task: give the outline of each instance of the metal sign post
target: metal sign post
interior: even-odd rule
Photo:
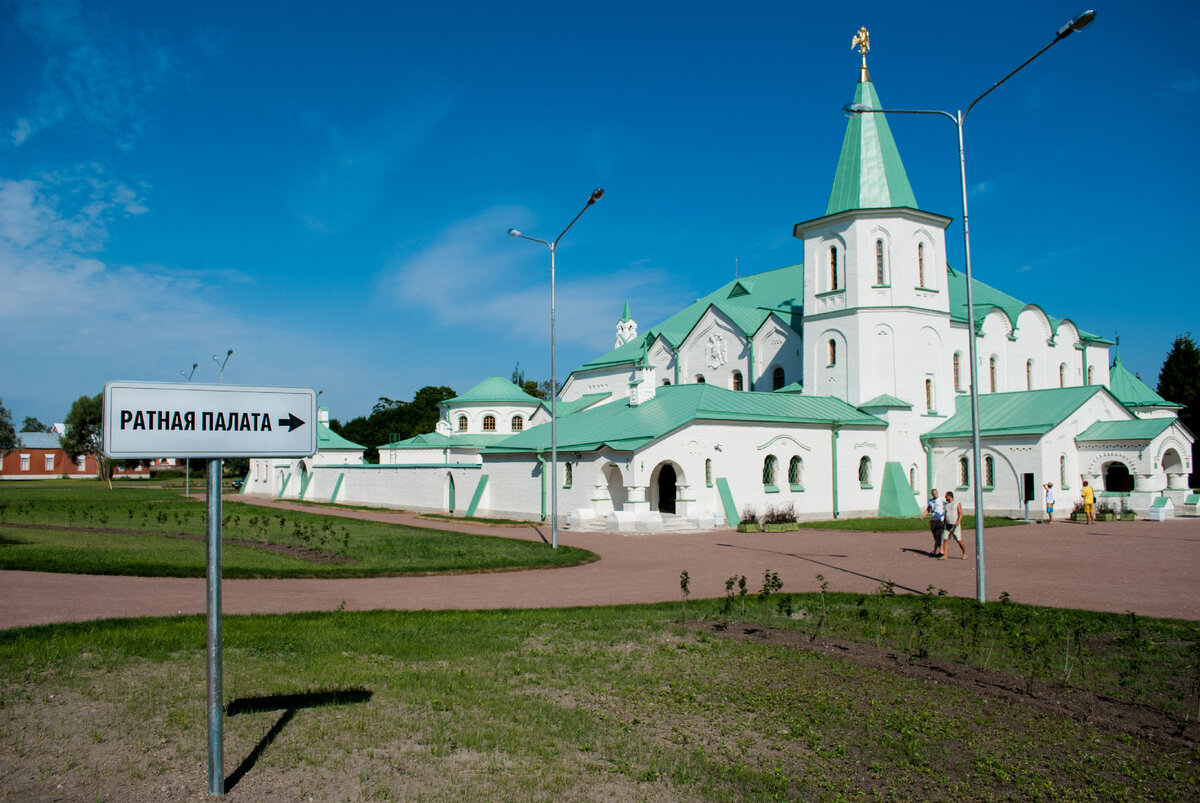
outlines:
[[[207,695],[209,794],[224,795],[221,583],[222,457],[309,457],[317,451],[316,415],[316,392],[310,388],[291,388],[125,382],[109,382],[104,387],[102,434],[104,454],[111,459],[145,459],[168,456],[206,459],[207,465],[206,513]]]

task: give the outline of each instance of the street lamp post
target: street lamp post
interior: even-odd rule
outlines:
[[[190,496],[190,458],[185,458],[185,497]],[[195,371],[198,367],[198,363],[194,363],[190,372],[179,371],[181,376],[185,376],[188,383],[190,383]]]
[[[938,115],[951,120],[956,126],[958,138],[964,247],[970,371],[970,395],[974,489],[976,547],[977,601],[986,602],[986,573],[985,564],[982,485],[980,472],[981,454],[977,380],[977,363],[971,256],[968,220],[968,204],[963,137],[963,127],[966,117],[977,103],[1051,47],[1071,34],[1084,28],[1094,20],[1096,11],[1089,9],[1081,12],[1060,28],[1052,41],[998,81],[971,102],[964,111],[960,110],[954,113],[938,110],[874,109],[862,104],[849,104],[843,109],[851,114],[874,113],[895,114]]]
[[[545,245],[550,251],[551,263],[550,345],[551,357],[550,399],[551,403],[551,483],[552,506],[551,513],[552,547],[556,549],[558,545],[558,496],[557,473],[557,428],[556,401],[557,393],[555,335],[556,312],[555,301],[555,255],[559,241],[590,206],[600,199],[604,193],[603,188],[596,188],[591,194],[584,207],[552,242],[547,241],[525,235],[515,228],[507,230],[510,238],[527,240]]]
[[[217,355],[212,355],[212,359],[219,365],[219,384],[223,384],[223,374],[225,366],[232,354],[234,353],[232,349],[229,349],[224,359],[224,360],[219,359]]]

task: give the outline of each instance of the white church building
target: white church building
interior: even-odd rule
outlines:
[[[733,525],[744,511],[791,505],[800,519],[918,514],[930,489],[953,490],[969,511],[979,482],[986,513],[1023,514],[1029,490],[1054,481],[1060,506],[1070,509],[1084,480],[1144,513],[1163,495],[1183,504],[1194,438],[1177,419],[1178,405],[1162,399],[1109,355],[1115,343],[975,280],[976,331],[968,331],[965,276],[948,266],[944,234],[952,219],[919,209],[884,114],[858,114],[849,121],[825,213],[793,227],[803,262],[731,281],[642,333],[625,305],[614,349],[573,370],[561,389],[558,409],[558,507],[567,527],[632,530]],[[550,406],[498,376],[443,404],[437,431],[380,447],[379,466],[342,459],[353,443],[333,457],[254,461],[244,493],[544,521],[550,510]],[[971,464],[968,346],[976,338],[982,461],[977,477]],[[853,102],[882,109],[864,67]]]

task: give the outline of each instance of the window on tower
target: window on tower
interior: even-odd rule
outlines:
[[[884,252],[884,244],[882,238],[876,240],[876,285],[885,285]]]
[[[989,377],[990,391],[994,393],[997,389],[997,358],[993,355],[989,361]]]
[[[923,243],[918,243],[917,250],[918,274],[918,286],[922,288],[926,286],[924,268],[924,248]]]
[[[773,371],[772,376],[773,386],[773,390],[778,390],[784,387],[785,383],[785,374],[782,367],[776,367]]]
[[[960,365],[961,359],[961,355],[958,351],[954,353],[952,362],[954,390],[957,392],[961,390],[961,369]]]
[[[839,289],[838,266],[837,246],[831,246],[829,252],[830,282],[830,290],[833,291]]]
[[[828,341],[828,366],[834,366],[837,362],[837,355],[836,342],[833,338]]]
[[[496,431],[496,417],[493,415],[485,415],[483,421],[483,431]]]

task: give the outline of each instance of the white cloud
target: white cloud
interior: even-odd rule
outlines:
[[[398,306],[421,309],[442,327],[470,326],[470,331],[528,340],[545,338],[549,328],[549,252],[544,246],[524,241],[514,243],[504,234],[514,221],[531,219],[530,213],[516,206],[495,207],[445,228],[423,249],[403,259],[383,274],[379,285]],[[593,348],[611,338],[626,297],[651,294],[648,289],[668,281],[667,272],[644,264],[580,275],[577,262],[564,263],[565,249],[558,254],[559,268],[556,278],[557,340]],[[648,324],[659,310],[639,310],[637,316]]]
[[[23,5],[18,22],[21,30],[40,42],[49,54],[44,66],[33,109],[17,119],[10,132],[12,144],[20,146],[41,131],[76,116],[92,126],[102,128],[116,135],[119,147],[129,149],[142,135],[151,117],[151,96],[165,83],[172,66],[172,59],[166,51],[145,40],[132,41],[91,8],[86,10],[75,0],[31,0]]]

